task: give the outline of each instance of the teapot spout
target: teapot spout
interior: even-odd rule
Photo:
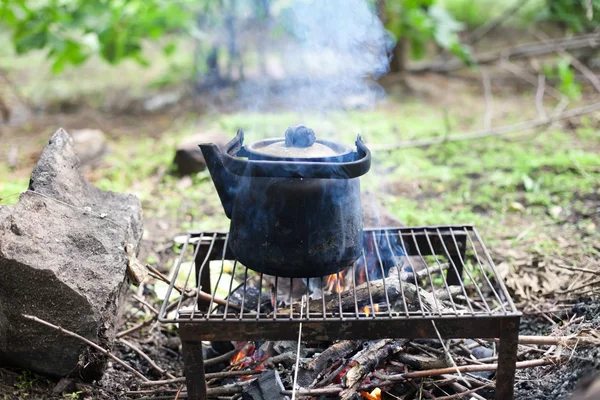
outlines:
[[[223,163],[223,155],[221,149],[216,145],[212,143],[207,143],[199,145],[215,187],[217,191],[226,215],[231,220],[233,205],[235,198],[235,193],[237,186],[238,177],[228,172]]]

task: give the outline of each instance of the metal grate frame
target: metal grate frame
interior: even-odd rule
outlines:
[[[296,340],[301,322],[303,340],[375,339],[384,338],[437,338],[437,332],[444,338],[500,338],[500,343],[496,391],[496,399],[512,399],[519,322],[520,316],[477,230],[471,225],[397,228],[368,229],[364,231],[364,247],[361,258],[352,266],[338,274],[338,282],[343,280],[346,292],[311,298],[311,292],[325,293],[331,286],[326,277],[305,279],[273,277],[254,272],[238,263],[227,247],[228,234],[219,232],[193,232],[182,236],[179,258],[172,272],[171,280],[158,317],[162,323],[179,323],[179,333],[182,338],[189,399],[206,399],[201,340]],[[403,282],[411,283],[430,293],[434,291],[433,303],[424,304],[421,295],[411,302]],[[255,307],[250,307],[249,292],[250,287],[259,289]],[[395,300],[390,300],[386,285],[398,288]],[[234,304],[222,300],[241,294],[241,302]],[[305,302],[301,319],[298,299],[304,295]],[[383,289],[374,294],[377,282],[383,283]],[[357,288],[364,294],[366,289],[368,296],[357,297]],[[366,283],[360,283],[361,270]]]

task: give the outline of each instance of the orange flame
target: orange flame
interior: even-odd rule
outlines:
[[[365,391],[360,391],[360,394],[364,400],[381,400],[381,390],[380,388],[376,388],[370,393],[369,393]]]
[[[236,353],[231,362],[232,365],[237,363],[244,359],[246,354],[245,353],[244,349],[243,349]]]
[[[342,292],[344,288],[344,278],[342,274],[332,274],[327,277],[327,286],[332,289],[331,290],[332,292],[337,294]]]
[[[371,314],[371,307],[367,305],[363,308],[363,312],[365,313],[367,317]],[[374,312],[379,312],[379,304],[377,303],[373,305],[373,308]]]
[[[232,369],[240,369],[244,367],[244,363],[240,363],[242,361],[248,356],[254,353],[255,347],[254,343],[250,343],[241,348],[234,356],[231,361],[230,365],[235,365],[239,363],[241,364],[240,365]]]

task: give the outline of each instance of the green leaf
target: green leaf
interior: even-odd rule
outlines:
[[[172,55],[175,51],[177,47],[175,43],[173,42],[168,43],[163,49],[163,53],[168,56]]]

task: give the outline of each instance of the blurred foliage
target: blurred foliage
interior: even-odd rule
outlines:
[[[574,32],[579,33],[589,32],[594,30],[600,28],[600,0],[547,0],[547,15],[545,19],[563,24],[568,29]]]
[[[463,29],[463,24],[457,21],[443,8],[437,5],[435,0],[389,0],[384,3],[386,19],[386,28],[398,38],[406,37],[411,45],[412,56],[417,59],[422,58],[425,54],[427,44],[432,41],[438,45],[454,54],[466,63],[470,64],[472,60],[469,48],[461,43],[458,33]]]
[[[572,99],[580,99],[582,92],[582,87],[581,83],[577,82],[575,73],[571,65],[571,60],[567,58],[563,58],[552,64],[547,64],[543,66],[543,71],[546,76],[551,79],[556,79],[558,82],[558,88],[561,93]]]
[[[52,62],[52,71],[56,73],[63,71],[67,65],[80,65],[93,55],[98,54],[110,64],[117,64],[125,59],[132,59],[146,66],[149,62],[142,54],[142,40],[158,40],[167,33],[183,29],[190,24],[193,14],[189,12],[191,2],[187,0],[101,0],[97,1],[77,0],[3,0],[0,4],[0,22],[12,32],[12,43],[18,55],[34,50],[47,50],[47,56]],[[175,48],[174,43],[168,43],[163,47],[165,54],[171,54]]]

